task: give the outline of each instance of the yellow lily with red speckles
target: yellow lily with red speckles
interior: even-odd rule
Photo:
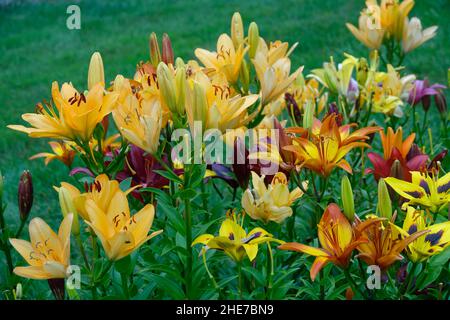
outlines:
[[[70,214],[65,217],[60,226],[57,234],[40,218],[35,218],[31,220],[29,226],[30,242],[19,239],[10,239],[10,243],[27,262],[29,266],[15,268],[14,273],[22,277],[34,279],[64,279],[66,276],[66,271],[70,263],[70,237],[71,227],[74,215]]]
[[[268,232],[261,228],[255,228],[247,234],[242,225],[244,217],[238,223],[236,215],[233,213],[227,215],[220,228],[218,236],[207,234],[200,235],[193,241],[192,246],[199,244],[203,244],[206,250],[211,249],[222,251],[235,261],[240,263],[246,255],[252,262],[258,254],[258,244],[274,241],[280,243],[284,243],[283,241],[275,239]]]
[[[445,174],[443,177],[439,178],[433,174],[423,173],[416,171],[411,172],[412,181],[411,183],[391,177],[386,178],[385,182],[390,185],[394,191],[407,200],[404,204],[403,207],[416,204],[428,209],[433,212],[437,212],[446,207],[450,201],[450,173]]]

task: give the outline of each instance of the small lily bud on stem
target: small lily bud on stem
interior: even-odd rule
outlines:
[[[343,205],[345,215],[350,222],[353,222],[355,213],[353,192],[351,184],[347,176],[346,175],[342,178],[341,183],[341,197]]]
[[[25,221],[28,217],[32,207],[33,203],[33,190],[32,177],[29,171],[25,170],[22,174],[20,178],[18,192],[18,204],[20,216],[21,221]]]

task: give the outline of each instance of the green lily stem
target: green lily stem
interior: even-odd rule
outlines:
[[[28,219],[21,219],[21,223],[17,232],[15,236],[15,238],[19,238],[26,223],[26,220]]]
[[[186,240],[186,249],[187,253],[186,266],[185,274],[186,284],[186,295],[188,299],[192,299],[192,267],[193,263],[192,244],[192,225],[191,208],[191,204],[190,199],[185,199],[185,218]]]
[[[269,243],[267,243],[267,249],[268,257],[267,264],[268,262],[267,271],[267,284],[266,299],[270,299],[270,295],[272,290],[273,285],[274,265],[273,253]]]
[[[80,252],[83,258],[83,260],[88,271],[92,269],[91,268],[89,262],[87,258],[86,251],[85,251],[83,243],[80,235],[78,234],[79,235],[75,235],[75,239],[80,250]]]
[[[413,263],[410,272],[409,272],[402,288],[402,296],[403,296],[408,293],[412,284],[412,282],[414,278],[415,271],[417,267],[418,264],[417,263]]]
[[[238,274],[238,286],[239,296],[241,300],[243,299],[242,286],[242,263],[240,260],[237,264]]]
[[[128,275],[125,273],[120,273],[121,277],[122,288],[125,299],[128,300],[130,299],[130,296],[128,284]]]
[[[3,206],[3,202],[1,198],[0,199],[0,227],[2,231],[3,236],[2,245],[2,250],[4,251],[7,263],[9,273],[12,274],[13,272],[14,267],[13,265],[10,247],[7,240],[7,229],[6,224],[4,218],[4,214],[6,207],[7,206]]]
[[[214,277],[210,271],[207,264],[206,257],[206,250],[202,250],[202,258],[204,265],[204,266],[211,281],[215,289],[218,290],[219,295],[220,297],[220,288],[217,283]]]
[[[364,298],[366,298],[365,294],[359,290],[355,282],[350,273],[349,268],[344,268],[343,271],[348,283],[351,287],[354,293],[358,293]]]

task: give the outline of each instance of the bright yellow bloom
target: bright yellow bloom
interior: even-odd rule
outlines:
[[[243,42],[236,50],[231,38],[227,34],[223,34],[218,38],[217,45],[217,52],[212,52],[204,49],[196,48],[195,53],[196,57],[204,64],[206,68],[210,68],[214,70],[218,73],[223,73],[226,77],[228,82],[233,84],[237,82],[243,58],[249,47],[244,47]]]
[[[412,9],[414,5],[414,0],[406,0],[402,1],[398,0],[381,0],[380,9],[381,26],[386,32],[386,37],[392,36],[398,41],[402,38],[405,21],[409,13]],[[377,6],[377,0],[368,0],[367,3],[368,6]]]
[[[317,248],[294,242],[281,245],[279,249],[301,252],[310,255],[317,256],[311,268],[310,273],[311,279],[314,281],[317,275],[322,268],[330,262],[339,267],[343,268],[347,268],[353,250],[359,245],[368,241],[361,236],[361,232],[372,224],[378,220],[364,222],[355,227],[352,226],[340,209],[336,204],[333,203],[328,205],[318,225],[318,237],[322,248]]]
[[[358,245],[357,249],[360,253],[356,256],[365,262],[369,265],[378,265],[381,270],[385,270],[397,261],[402,260],[401,252],[411,243],[426,233],[426,231],[415,232],[402,239],[401,237],[397,237],[397,233],[392,224],[384,225],[376,216],[371,216],[365,221],[369,221],[373,220],[378,222],[369,226],[369,227],[362,231],[362,236],[368,240],[364,243]],[[392,222],[395,218],[393,216]]]
[[[114,198],[123,198],[123,196],[117,195],[123,193],[125,197],[137,187],[134,187],[124,192],[120,188],[119,182],[115,180],[110,180],[106,174],[102,174],[97,177],[91,185],[85,185],[86,190],[83,194],[74,186],[68,183],[64,182],[61,183],[61,187],[67,190],[71,196],[74,205],[78,214],[86,221],[90,221],[90,218],[86,208],[86,202],[89,200],[93,200],[102,211],[107,212],[115,208],[111,208]],[[59,193],[59,188],[55,188]]]
[[[302,196],[303,194],[299,187],[295,188],[292,192],[289,191],[287,179],[284,173],[278,172],[273,178],[271,183],[267,188],[264,182],[265,176],[259,176],[254,172],[252,172],[253,189],[247,189],[244,193],[242,199],[242,207],[250,217],[257,220],[261,220],[266,223],[273,221],[280,223],[293,214],[291,206],[294,201]],[[307,183],[304,183],[304,187],[307,188]]]
[[[302,71],[303,67],[301,67],[291,74],[291,62],[288,57],[295,47],[296,43],[288,52],[288,44],[279,41],[272,43],[268,47],[265,42],[261,39],[254,59],[252,59],[261,88],[261,96],[262,104],[265,105],[279,98],[295,80]]]
[[[347,27],[354,36],[362,43],[366,46],[371,49],[380,49],[385,34],[385,30],[381,28],[380,20],[381,20],[380,14],[380,10],[378,6],[370,6],[361,12],[358,23],[358,29],[353,25],[349,23],[345,23]]]
[[[438,27],[434,26],[427,28],[423,30],[421,22],[418,18],[414,17],[410,21],[406,20],[406,24],[403,33],[402,47],[404,52],[407,53],[411,51],[420,46],[427,41],[435,37]]]
[[[69,167],[71,166],[75,156],[76,152],[73,148],[74,144],[69,142],[61,141],[50,141],[49,144],[53,152],[54,153],[40,153],[30,157],[30,160],[41,158],[45,158],[45,165],[48,165],[51,161],[56,160],[60,161]]]
[[[347,97],[348,90],[353,71],[355,67],[355,63],[351,60],[347,59],[343,61],[340,67],[336,67],[335,62],[331,56],[331,61],[323,63],[323,68],[319,69],[312,70],[312,74],[309,76],[314,78],[327,88],[333,93],[341,95]]]
[[[66,271],[70,263],[70,235],[73,216],[70,214],[65,217],[60,226],[57,235],[41,218],[35,218],[31,220],[29,226],[30,242],[19,239],[10,239],[10,243],[25,260],[30,265],[25,267],[16,267],[13,272],[22,277],[34,279],[64,279],[66,276]]]
[[[412,182],[408,182],[391,177],[386,178],[385,181],[394,191],[407,200],[403,205],[404,208],[408,205],[419,205],[425,208],[429,209],[433,212],[438,212],[447,206],[450,201],[450,172],[439,178],[433,174],[423,173],[416,171],[411,171]]]
[[[252,262],[258,254],[258,245],[262,243],[272,242],[284,243],[284,242],[273,238],[271,234],[259,227],[252,230],[247,234],[242,225],[244,217],[243,216],[240,223],[239,223],[235,214],[233,213],[226,218],[221,225],[218,236],[207,234],[200,235],[193,241],[192,246],[199,244],[203,244],[205,250],[214,249],[222,251],[235,261],[240,262],[247,256]]]
[[[450,245],[450,221],[431,225],[427,223],[423,210],[418,210],[410,206],[407,207],[407,213],[402,228],[396,226],[397,229],[402,237],[407,237],[412,234],[419,231],[429,231],[424,237],[421,237],[409,244],[407,248],[408,257],[414,262],[421,262],[427,260],[428,258],[441,252]]]
[[[44,138],[65,139],[73,141],[80,140],[85,142],[89,141],[97,124],[101,122],[115,107],[118,95],[115,93],[108,93],[104,94],[104,88],[102,84],[98,83],[91,88],[87,93],[79,93],[71,84],[67,83],[63,84],[60,91],[57,82],[53,82],[52,89],[52,97],[56,111],[52,105],[47,105],[45,109],[42,105],[38,105],[37,113],[27,113],[22,116],[23,120],[27,121],[32,127],[28,128],[21,125],[9,125],[8,128],[27,133],[30,137],[37,138]]]
[[[149,153],[153,154],[158,150],[160,133],[162,128],[162,110],[159,100],[148,100],[142,99],[140,102],[134,93],[129,93],[119,102],[117,107],[113,112],[113,118],[120,132],[125,139]]]
[[[214,128],[224,132],[228,129],[235,129],[244,126],[253,119],[254,115],[249,115],[247,109],[253,105],[258,99],[258,95],[252,95],[242,96],[235,94],[222,75],[209,79],[204,73],[197,73],[194,79],[189,81],[188,86],[186,104],[186,111],[191,129],[194,127],[194,121],[201,121],[203,125],[204,130]]]

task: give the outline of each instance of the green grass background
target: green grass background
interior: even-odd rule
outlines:
[[[367,54],[367,50],[346,29],[345,22],[357,23],[358,16],[365,3],[361,0],[305,0],[205,1],[133,1],[51,1],[13,2],[8,5],[0,5],[0,167],[6,180],[6,200],[9,206],[8,217],[14,221],[13,215],[17,215],[17,184],[21,171],[28,168],[33,174],[35,190],[35,200],[32,215],[46,218],[60,215],[57,203],[57,196],[51,187],[67,179],[67,172],[61,164],[56,162],[45,167],[42,160],[29,161],[30,156],[49,149],[46,141],[31,139],[20,133],[7,129],[6,124],[21,123],[20,114],[34,110],[35,103],[50,98],[50,88],[52,81],[71,81],[79,88],[85,87],[87,70],[90,55],[95,51],[100,51],[104,61],[107,81],[112,80],[116,74],[132,76],[136,63],[148,59],[148,36],[153,30],[159,34],[166,32],[171,36],[176,55],[186,59],[193,58],[193,50],[198,47],[213,49],[218,36],[224,32],[229,32],[230,18],[234,11],[241,11],[246,28],[251,21],[257,21],[262,36],[269,41],[279,39],[293,43],[297,41],[301,44],[292,56],[294,67],[304,65],[307,71],[320,66],[331,54],[339,61],[345,51],[357,56]],[[450,66],[449,0],[418,0],[412,14],[420,17],[424,26],[439,25],[437,37],[409,55],[405,61],[409,71],[437,82],[447,83],[447,70]],[[66,7],[74,2],[81,7],[81,30],[67,30],[66,25]]]

